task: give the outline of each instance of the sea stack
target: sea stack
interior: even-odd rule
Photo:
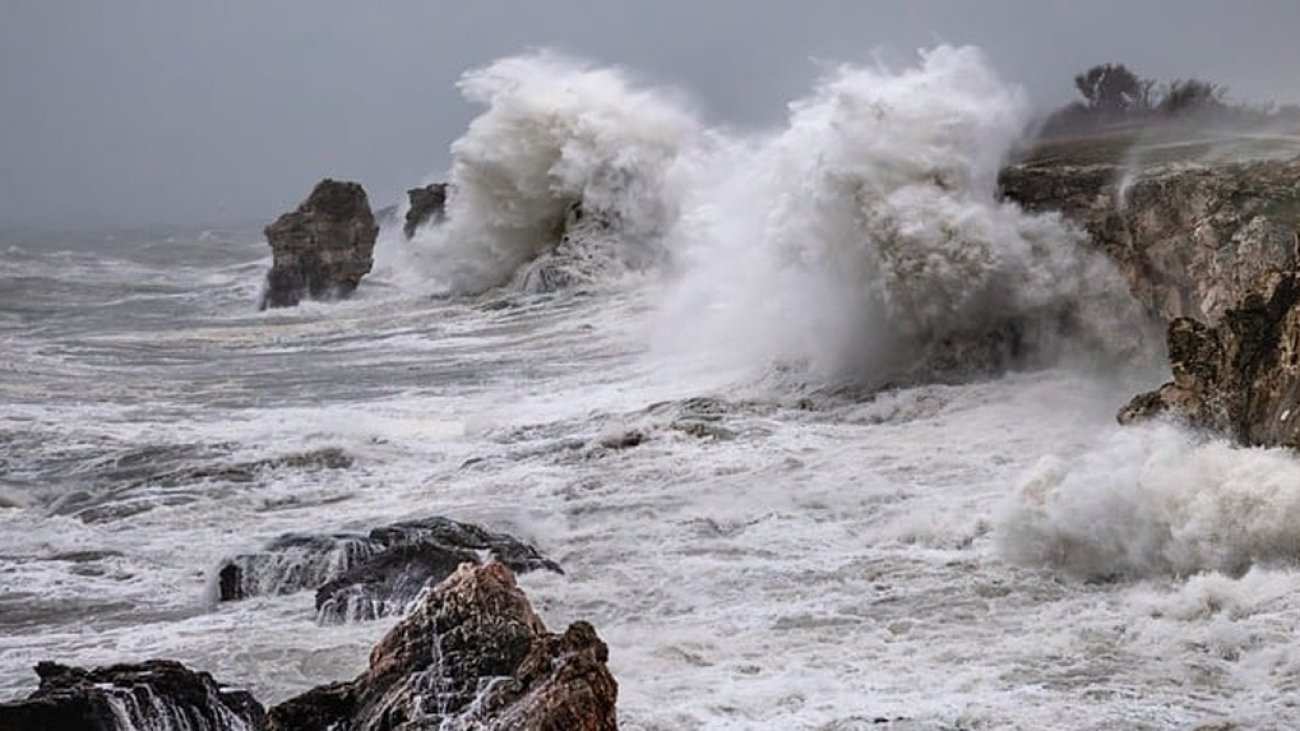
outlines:
[[[374,246],[379,229],[362,186],[358,183],[326,179],[317,184],[309,196],[295,211],[282,215],[263,231],[273,251],[273,260],[260,308],[296,306],[304,296],[313,299],[331,299],[349,295],[372,268]]]
[[[410,206],[406,214],[403,229],[406,239],[412,238],[417,230],[427,222],[438,223],[445,219],[448,187],[447,183],[433,183],[425,186],[411,189],[407,191]]]

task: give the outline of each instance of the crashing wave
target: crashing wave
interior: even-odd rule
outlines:
[[[548,51],[504,59],[464,75],[458,85],[467,100],[487,107],[452,146],[451,184],[444,225],[417,231],[415,244],[427,251],[431,274],[448,293],[470,294],[510,283],[531,291],[552,289],[648,265],[660,257],[660,240],[672,217],[673,202],[664,177],[680,153],[692,145],[699,128],[690,114],[666,91],[638,88],[619,70],[594,68]]]
[[[1158,574],[1188,574],[1211,570],[1239,576],[1255,565],[1300,562],[1300,466],[1288,451],[1239,448],[1220,441],[1197,442],[1171,424],[1124,428],[1094,450],[1072,460],[1045,458],[1031,473],[1005,509],[998,526],[1000,550],[1005,557],[1019,563],[1057,568],[1086,579],[1107,579]]]
[[[1131,334],[1141,332],[1137,310],[1110,264],[1084,247],[1085,238],[1053,216],[1034,216],[997,199],[996,174],[1028,118],[1023,94],[1001,81],[977,49],[941,47],[922,54],[920,66],[902,71],[842,66],[823,79],[810,97],[792,105],[788,128],[768,138],[724,142],[699,161],[671,242],[684,276],[668,307],[672,344],[693,349],[711,344],[743,360],[801,364],[817,374],[885,379],[909,373],[1004,365],[1053,355],[1064,345],[1060,335],[1111,354],[1133,346]]]

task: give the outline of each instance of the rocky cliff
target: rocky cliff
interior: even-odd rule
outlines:
[[[1144,165],[1130,162],[1137,157],[1130,150],[1112,155],[1114,161],[1073,160],[1066,156],[1044,154],[1006,169],[1001,176],[1002,194],[1033,211],[1057,211],[1087,231],[1096,245],[1116,262],[1132,293],[1153,317],[1166,324],[1173,379],[1155,391],[1138,396],[1119,413],[1124,422],[1168,412],[1245,444],[1300,446],[1300,317],[1296,310],[1300,231],[1300,159],[1261,159],[1211,162],[1193,157]]]

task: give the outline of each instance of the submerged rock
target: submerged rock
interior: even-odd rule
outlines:
[[[86,670],[47,662],[40,663],[35,669],[40,679],[39,688],[24,700],[0,705],[0,730],[62,729],[92,731],[134,731],[138,729],[184,729],[188,731],[255,731],[263,727],[265,716],[264,708],[247,692],[224,689],[206,673],[196,673],[173,661],[155,660],[143,663]]]
[[[462,563],[479,563],[490,557],[521,573],[542,568],[561,573],[560,567],[530,546],[510,536],[441,517],[402,522],[372,530],[368,535],[352,534],[312,535],[289,534],[276,539],[261,552],[237,556],[223,563],[217,571],[218,597],[224,602],[258,595],[285,594],[315,588],[318,619],[323,622],[361,621],[404,612],[422,591],[447,577]]]
[[[588,623],[575,622],[562,634],[550,634],[516,584],[512,571],[498,562],[464,566],[425,595],[416,608],[384,637],[371,653],[369,668],[353,681],[321,686],[271,709],[268,726],[272,731],[313,728],[385,731],[429,728],[594,731],[616,730],[617,683],[607,669],[608,649]]]
[[[261,308],[297,305],[304,296],[316,299],[347,296],[357,287],[362,277],[370,271],[373,263],[373,249],[379,228],[360,184],[327,179],[320,182],[296,211],[284,214],[264,230],[273,253],[273,264],[268,276]]]
[[[1154,391],[1137,396],[1117,414],[1123,424],[1167,413],[1249,445],[1300,447],[1300,314],[1297,309],[1300,275],[1300,163],[1299,159],[1220,163],[1186,163],[1133,168],[1112,164],[1072,165],[1046,161],[1014,166],[1002,172],[1003,194],[1032,210],[1056,210],[1088,231],[1094,243],[1116,262],[1131,291],[1153,317],[1167,325],[1167,347],[1174,379]]]
[[[413,238],[415,231],[427,222],[438,223],[445,219],[448,185],[444,183],[434,183],[422,187],[410,189],[407,193],[410,206],[405,216],[403,231],[407,239]]]

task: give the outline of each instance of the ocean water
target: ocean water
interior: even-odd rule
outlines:
[[[353,676],[393,620],[317,626],[310,592],[216,604],[212,572],[224,557],[257,548],[281,533],[359,530],[431,514],[471,521],[530,540],[567,572],[524,574],[519,582],[552,630],[588,619],[609,645],[624,729],[847,729],[1292,727],[1300,716],[1300,464],[1286,452],[1236,448],[1170,424],[1118,427],[1113,415],[1130,395],[1163,379],[1159,349],[1115,274],[1078,233],[1053,217],[1031,217],[996,199],[994,177],[1025,121],[1026,100],[996,77],[975,49],[938,48],[907,69],[837,67],[769,134],[739,135],[701,121],[678,93],[636,85],[626,74],[543,53],[510,58],[466,74],[461,90],[485,110],[453,147],[449,221],[404,241],[395,223],[381,231],[376,267],[351,300],[256,312],[269,251],[256,231],[147,231],[69,234],[6,231],[0,280],[0,699],[31,692],[37,660],[93,665],[160,657],[180,660],[274,703],[318,684]],[[553,238],[576,204],[593,224]]]

